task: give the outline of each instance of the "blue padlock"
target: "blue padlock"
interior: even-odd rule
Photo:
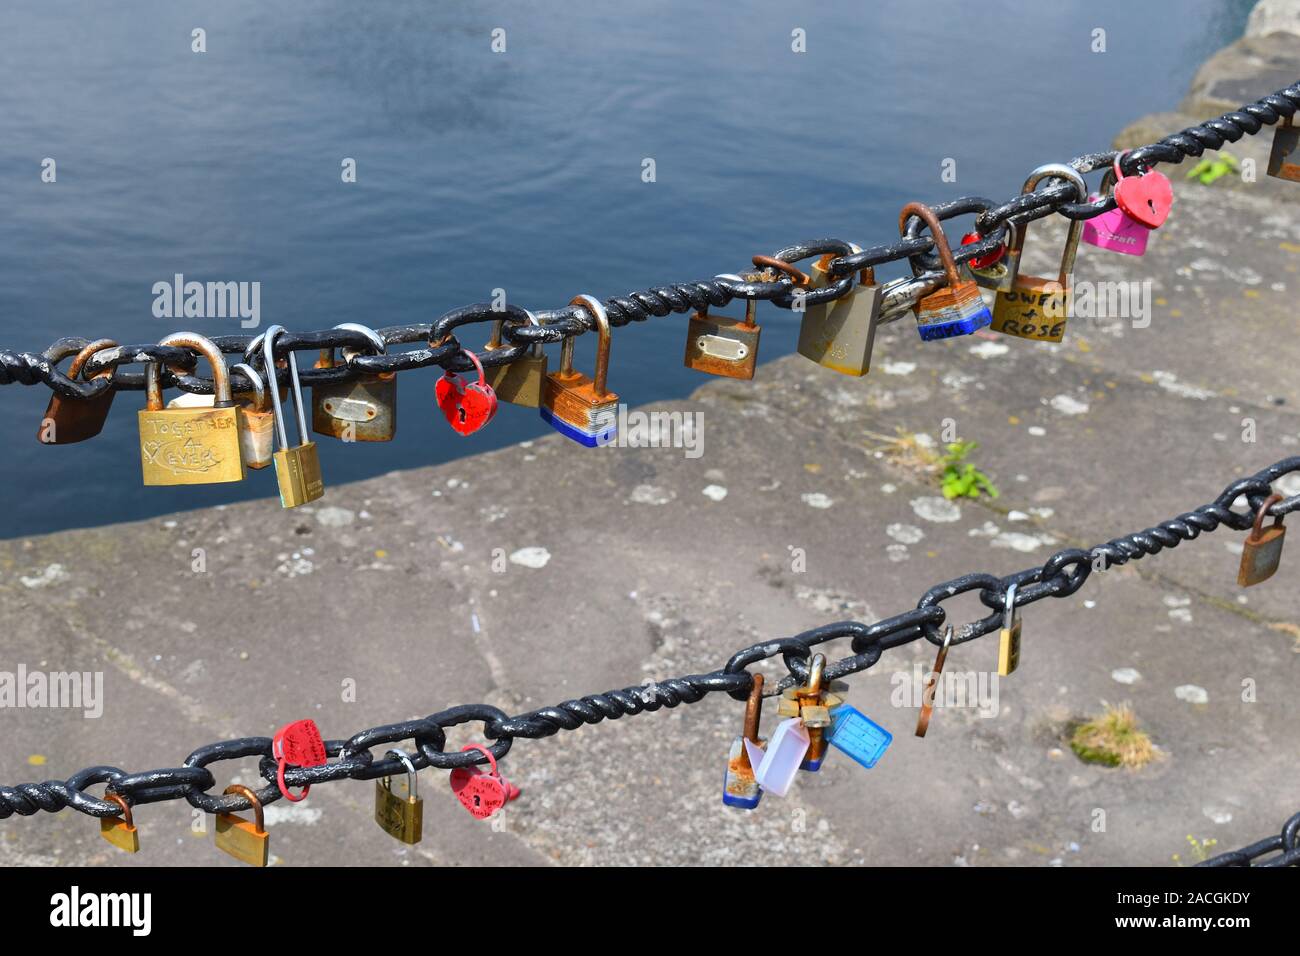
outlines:
[[[991,324],[992,316],[981,295],[977,284],[970,280],[962,280],[937,217],[928,207],[918,203],[911,203],[904,207],[900,216],[900,234],[907,236],[908,220],[915,215],[929,227],[935,248],[943,265],[946,278],[946,285],[919,300],[914,308],[919,336],[925,342],[961,335],[968,335]],[[913,275],[919,275],[915,261],[913,261]]]
[[[865,768],[872,768],[892,743],[893,735],[848,704],[837,706],[832,712],[832,725],[829,735],[829,743],[846,754]]]
[[[764,743],[758,736],[758,731],[762,702],[763,674],[753,674],[751,691],[746,706],[743,735],[735,737],[729,752],[727,768],[724,774],[724,784],[722,797],[723,805],[749,810],[757,807],[763,794],[756,779],[750,759],[745,747],[746,738],[760,747]]]

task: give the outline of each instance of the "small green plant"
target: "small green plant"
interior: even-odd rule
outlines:
[[[1139,768],[1161,757],[1161,752],[1156,749],[1149,736],[1139,728],[1135,714],[1129,704],[1106,705],[1102,715],[1075,726],[1069,740],[1070,748],[1082,761],[1113,767]]]
[[[1232,155],[1221,151],[1215,159],[1204,158],[1186,174],[1186,179],[1197,178],[1203,185],[1209,185],[1221,177],[1238,171],[1239,167],[1237,160]]]
[[[982,493],[996,499],[1000,494],[987,475],[965,459],[978,447],[978,442],[958,442],[946,444],[946,453],[940,458],[942,490],[944,497],[948,499],[961,498],[979,498]]]
[[[1187,835],[1186,839],[1191,847],[1193,856],[1197,862],[1203,862],[1210,857],[1209,850],[1217,845],[1217,840],[1213,838],[1207,838],[1203,841],[1199,841],[1191,835]],[[1178,865],[1182,867],[1183,863],[1179,854],[1173,854],[1172,859]]]

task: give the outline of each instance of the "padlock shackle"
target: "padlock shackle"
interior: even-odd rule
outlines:
[[[819,653],[813,655],[810,663],[807,687],[810,692],[815,695],[820,693],[822,688],[824,670],[827,662],[825,655]]]
[[[1015,598],[1018,585],[1013,581],[1009,587],[1006,596],[1004,605],[1003,628],[1010,629],[1014,623]]]
[[[761,672],[751,675],[752,682],[751,690],[747,700],[744,718],[743,731],[743,736],[755,744],[759,742],[758,733],[762,707],[762,695],[765,679]]]
[[[1263,520],[1270,508],[1275,504],[1283,500],[1283,496],[1275,493],[1267,497],[1256,513],[1249,537],[1254,538],[1258,537],[1262,531]],[[1274,516],[1274,525],[1282,525],[1282,516]]]
[[[72,361],[67,372],[67,377],[75,381],[80,375],[85,364],[94,353],[107,348],[116,347],[118,342],[105,338],[91,342],[79,351]],[[112,370],[104,370],[98,377],[112,374]]]
[[[230,367],[231,372],[239,371],[249,380],[252,385],[254,396],[253,409],[260,412],[269,411],[267,390],[262,377],[252,366],[246,363],[238,363]]]
[[[418,774],[409,756],[402,749],[394,748],[387,751],[385,755],[394,757],[400,761],[406,768],[408,779],[408,795],[411,800],[418,800]],[[391,792],[390,776],[383,777],[385,787]]]
[[[287,330],[281,325],[272,325],[267,328],[262,337],[263,367],[267,372],[267,387],[277,435],[281,450],[289,450],[289,446],[283,410],[279,395],[278,377],[275,370],[274,341],[276,337]],[[296,414],[300,447],[308,443],[308,435],[298,370],[294,351],[290,350],[286,355],[290,378],[290,390]]]
[[[262,803],[253,790],[241,784],[232,784],[223,791],[223,795],[237,794],[244,797],[253,808],[255,816],[255,830],[258,836],[265,835],[264,813]]]
[[[1048,163],[1035,168],[1022,186],[1022,195],[1033,193],[1040,182],[1046,179],[1063,179],[1075,186],[1079,203],[1088,202],[1087,186],[1081,175],[1071,166],[1059,163]],[[1061,261],[1058,277],[1059,284],[1065,289],[1076,259],[1084,221],[1076,219],[1071,221]],[[1012,236],[1007,250],[1006,262],[1009,273],[1008,289],[1014,284],[1019,275],[1020,261],[1027,233],[1028,223],[1015,223],[1012,227]]]
[[[214,388],[214,407],[219,408],[234,406],[228,371],[222,352],[210,339],[193,332],[175,332],[158,341],[159,346],[182,346],[192,349],[207,358],[213,372]],[[160,362],[149,362],[146,372],[147,411],[158,411],[163,409],[161,383]]]
[[[333,329],[357,332],[365,336],[372,350],[369,354],[378,355],[386,355],[386,344],[383,339],[375,330],[361,324],[353,322],[345,322],[336,325]],[[358,353],[354,350],[345,347],[342,352],[345,362]],[[333,350],[331,350],[331,364],[333,359]]]
[[[465,752],[475,750],[482,752],[487,758],[490,768],[490,775],[500,780],[500,775],[495,756],[487,746],[481,744],[473,743],[462,747],[461,752]]]
[[[103,797],[106,801],[114,803],[120,807],[122,811],[121,818],[126,827],[130,828],[134,828],[133,814],[130,805],[118,794],[106,792]]]
[[[961,280],[958,273],[956,264],[939,220],[930,207],[918,202],[910,202],[900,212],[899,222],[900,236],[906,236],[908,220],[914,216],[920,219],[929,228],[935,248],[940,258],[946,278],[946,285],[955,290]],[[914,276],[920,277],[914,261],[912,267]]]
[[[611,341],[611,331],[607,313],[600,301],[591,295],[581,294],[570,301],[569,306],[577,306],[587,309],[594,317],[598,334],[598,345],[593,390],[598,399],[609,393],[606,387]],[[570,336],[565,339],[562,354],[560,375],[572,375],[572,370],[575,336]]]

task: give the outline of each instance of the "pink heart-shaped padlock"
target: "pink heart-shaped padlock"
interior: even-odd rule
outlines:
[[[496,413],[498,402],[494,391],[486,381],[481,363],[474,353],[464,350],[473,362],[478,372],[479,381],[467,384],[458,374],[449,370],[437,381],[435,391],[436,403],[455,431],[466,436],[485,426]]]
[[[1140,224],[1150,229],[1156,229],[1165,222],[1171,211],[1173,199],[1172,185],[1167,177],[1157,171],[1149,170],[1140,175],[1124,177],[1120,169],[1121,152],[1114,162],[1115,181],[1114,196],[1118,207]]]
[[[479,750],[487,756],[491,769],[489,773],[485,773],[477,766],[458,768],[451,771],[449,778],[451,789],[463,806],[478,819],[486,819],[520,794],[520,790],[500,776],[495,759],[490,750],[482,745],[472,744],[465,747],[461,751]]]

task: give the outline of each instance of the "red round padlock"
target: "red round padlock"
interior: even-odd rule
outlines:
[[[993,252],[986,255],[969,259],[967,265],[972,269],[986,270],[1003,259],[1006,252],[1006,246],[1005,241]],[[962,245],[970,244],[983,239],[977,232],[973,231],[962,237]]]

